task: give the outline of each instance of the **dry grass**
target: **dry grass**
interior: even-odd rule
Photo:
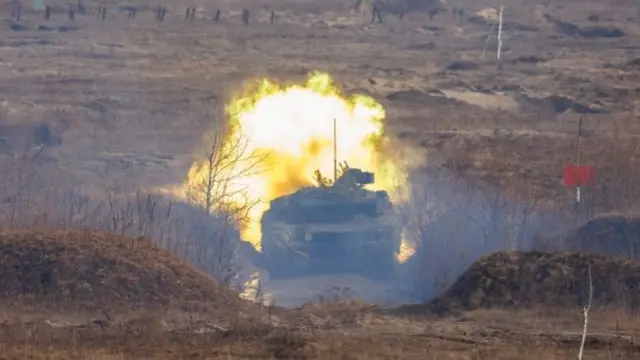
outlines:
[[[548,241],[549,245],[558,240],[557,244],[570,251],[607,254],[608,256],[635,260],[640,259],[640,223],[636,214],[623,214],[608,214],[596,217],[590,220],[578,228],[566,234],[562,234],[564,239],[553,238]]]
[[[299,309],[260,308],[239,300],[189,265],[144,239],[122,237],[104,232],[42,229],[2,232],[2,301],[13,306],[4,308],[0,316],[0,355],[8,359],[29,357],[33,359],[93,358],[118,359],[134,357],[142,359],[225,358],[338,358],[361,359],[383,358],[432,359],[560,359],[573,355],[579,343],[580,316],[573,306],[560,307],[568,277],[580,278],[579,268],[586,257],[533,253],[492,255],[471,268],[438,302],[472,307],[492,305],[497,309],[441,316],[429,310],[418,317],[357,302],[311,303]],[[621,302],[606,309],[598,308],[587,346],[587,355],[596,359],[632,359],[640,356],[638,317],[616,310]],[[598,301],[611,287],[611,279],[621,279],[616,272],[631,268],[600,257],[589,257]],[[43,283],[43,273],[57,272],[56,281]],[[539,278],[531,267],[540,269],[549,268],[547,277]],[[524,304],[531,309],[499,310]],[[568,295],[575,299],[577,288],[569,286]],[[88,283],[92,291],[79,290]],[[462,284],[466,285],[464,292],[458,291]]]
[[[334,358],[357,359],[501,359],[564,359],[574,356],[578,337],[574,335],[562,335],[553,331],[535,334],[520,333],[517,329],[498,328],[487,325],[499,315],[493,314],[474,330],[471,323],[460,323],[461,319],[434,322],[431,327],[438,328],[448,323],[446,330],[428,330],[420,333],[404,332],[401,327],[394,332],[375,333],[379,329],[369,328],[367,333],[345,329],[341,331],[317,331],[312,334],[282,330],[261,329],[255,326],[249,329],[238,328],[224,333],[200,334],[184,331],[161,331],[150,326],[125,326],[107,329],[53,329],[42,326],[2,327],[3,338],[0,342],[0,355],[10,359],[29,357],[33,359],[96,358],[184,359],[185,357],[197,359],[276,358]],[[593,336],[587,346],[586,356],[595,359],[638,359],[638,348],[623,337]],[[523,322],[534,318],[522,316]]]
[[[534,27],[536,31],[505,30],[505,62],[498,68],[492,59],[480,60],[480,54],[489,26],[453,20],[448,12],[429,22],[425,14],[410,14],[401,22],[391,15],[383,25],[371,26],[369,14],[357,16],[346,11],[351,4],[331,0],[320,5],[307,2],[254,1],[250,7],[257,21],[245,29],[239,21],[239,11],[246,5],[220,1],[214,6],[223,9],[223,19],[216,25],[210,19],[215,7],[204,7],[205,19],[184,25],[182,5],[166,2],[172,12],[169,20],[161,25],[155,24],[151,6],[143,7],[134,22],[112,9],[106,22],[97,22],[93,15],[79,16],[74,23],[80,30],[61,33],[28,31],[16,32],[4,29],[3,62],[8,70],[1,77],[7,84],[0,122],[2,131],[16,139],[28,138],[34,125],[46,122],[63,143],[44,152],[71,176],[97,192],[115,181],[163,187],[181,181],[193,158],[194,143],[208,126],[206,111],[230,96],[244,80],[262,75],[288,80],[299,79],[311,70],[330,69],[346,92],[363,91],[382,101],[387,109],[389,132],[430,149],[433,159],[441,154],[447,164],[475,174],[495,185],[510,186],[512,178],[523,179],[551,198],[564,193],[559,181],[562,166],[573,157],[572,140],[578,117],[584,116],[585,126],[598,141],[584,144],[592,153],[584,158],[600,167],[613,160],[616,149],[627,147],[612,137],[617,123],[622,138],[638,134],[635,107],[636,72],[623,66],[634,58],[628,48],[638,45],[638,26],[626,18],[633,12],[623,4],[613,9],[603,9],[601,2],[583,4],[570,1],[552,2],[544,11],[584,27],[590,24],[586,17],[592,10],[603,14],[603,22],[626,28],[628,35],[621,39],[580,39],[561,35],[553,25],[535,21],[531,15],[539,4],[511,0],[505,3],[510,22]],[[548,99],[551,95],[567,97],[587,106],[606,107],[608,114],[579,114],[572,110],[558,111]],[[473,70],[460,71],[445,70],[453,61],[469,61],[477,65]],[[469,14],[495,3],[459,1]],[[419,95],[409,100],[393,100],[393,94],[408,90]],[[25,14],[27,23],[34,26],[43,23],[39,14]],[[270,26],[268,9],[276,9],[280,21]],[[50,20],[51,27],[67,22],[62,13]],[[533,56],[542,60],[536,64],[520,60]],[[448,98],[431,96],[432,92],[456,95]],[[19,153],[19,146],[12,141],[10,152]],[[518,106],[496,107],[505,102]],[[98,4],[87,2],[91,10]]]
[[[541,306],[576,308],[586,304],[589,285],[588,269],[591,269],[594,292],[594,305],[605,307],[626,308],[637,313],[640,303],[640,263],[622,260],[615,260],[603,255],[532,252],[498,252],[479,259],[457,279],[455,283],[441,296],[429,304],[424,310],[446,311],[463,309],[492,308],[523,308]],[[420,307],[410,308],[419,312]]]
[[[217,286],[211,277],[197,270],[168,251],[161,249],[144,238],[128,238],[105,232],[85,230],[64,230],[42,229],[38,230],[14,230],[0,233],[0,256],[2,260],[0,267],[0,300],[7,306],[32,302],[41,306],[51,306],[51,309],[83,311],[89,310],[120,311],[143,308],[167,308],[188,303],[211,303],[217,306],[239,306],[236,296],[223,287]]]
[[[96,358],[184,359],[185,357],[197,359],[232,359],[253,357],[262,358],[335,358],[358,359],[489,359],[565,359],[575,355],[575,345],[570,341],[542,341],[538,339],[534,345],[528,342],[534,339],[524,337],[507,339],[492,335],[480,336],[420,334],[388,334],[366,335],[362,334],[348,335],[332,332],[316,332],[313,336],[277,331],[262,331],[254,328],[244,332],[239,330],[224,334],[201,334],[170,332],[160,333],[152,328],[100,330],[53,330],[40,328],[25,336],[23,329],[8,329],[4,328],[0,355],[10,359],[29,357],[33,359]],[[614,342],[600,343],[594,341],[589,344],[585,355],[595,359],[637,359],[637,350]]]
[[[388,133],[429,150],[429,162],[447,169],[447,184],[480,180],[493,187],[519,194],[500,201],[501,210],[483,201],[482,227],[494,226],[504,247],[520,243],[527,216],[492,226],[490,220],[514,209],[504,204],[525,198],[563,211],[572,194],[560,185],[562,166],[573,160],[577,118],[585,118],[584,162],[596,165],[599,183],[590,196],[596,211],[627,211],[637,206],[637,73],[632,66],[640,32],[632,3],[621,0],[613,7],[602,2],[552,1],[546,5],[512,0],[506,2],[509,29],[505,31],[505,62],[497,65],[490,46],[486,60],[479,59],[489,24],[453,21],[448,12],[429,22],[424,14],[411,13],[401,22],[389,14],[384,25],[369,25],[370,15],[355,16],[343,2],[257,1],[250,5],[256,21],[246,28],[239,23],[239,12],[245,4],[233,2],[215,3],[225,12],[219,25],[207,18],[190,25],[182,24],[183,5],[168,1],[169,22],[155,25],[151,6],[143,6],[135,22],[111,8],[106,22],[97,22],[92,14],[76,18],[76,32],[12,31],[3,26],[0,119],[0,165],[4,170],[0,182],[3,227],[41,226],[99,228],[133,237],[83,231],[20,231],[0,234],[0,253],[8,260],[0,264],[3,301],[14,303],[2,313],[0,328],[0,357],[8,359],[70,359],[301,358],[370,359],[374,358],[555,360],[575,357],[581,318],[571,308],[486,310],[424,320],[393,315],[363,304],[312,304],[293,312],[275,308],[253,310],[188,265],[139,237],[146,236],[183,257],[197,259],[202,247],[188,247],[188,233],[175,234],[178,222],[168,219],[160,225],[147,223],[150,213],[135,214],[137,204],[87,207],[78,192],[94,198],[117,183],[139,184],[148,189],[179,184],[193,159],[194,146],[209,127],[210,108],[233,92],[243,80],[261,75],[294,81],[312,70],[329,69],[347,92],[367,92],[383,102],[388,112]],[[585,257],[528,253],[522,259],[500,254],[484,259],[502,260],[479,265],[469,271],[495,270],[491,276],[471,276],[477,287],[451,288],[448,301],[475,304],[551,303],[567,287],[534,283],[530,274],[550,268],[583,279]],[[594,335],[589,338],[585,359],[639,359],[637,318],[624,311],[609,308],[593,312]],[[622,27],[628,36],[618,39],[581,39],[562,34],[542,13],[584,27],[594,25],[585,18],[593,11],[601,15],[601,24]],[[626,265],[593,257],[598,286]],[[32,153],[35,129],[42,123],[51,129],[53,142],[40,153]],[[456,242],[447,259],[494,234],[476,232],[469,243]],[[457,1],[469,14],[494,4],[488,1]],[[48,25],[63,26],[65,4],[54,1],[55,15]],[[25,23],[32,27],[43,23],[42,14],[25,11]],[[82,188],[67,198],[53,183]],[[276,26],[267,25],[270,8],[279,14]],[[457,217],[445,226],[459,231],[464,219]],[[607,114],[583,114],[585,107],[604,108]],[[142,305],[175,309],[131,312]],[[450,70],[453,61],[471,64],[467,70]],[[564,97],[582,105],[563,110]],[[464,187],[471,192],[486,194],[486,186]],[[58,268],[57,282],[42,282]],[[519,293],[512,288],[523,281],[528,290]],[[545,264],[521,262],[532,256]],[[552,273],[560,283],[566,285],[568,278]],[[196,331],[224,326],[210,334]],[[111,224],[120,215],[128,220]],[[470,199],[455,199],[466,206]],[[565,264],[576,261],[578,270]],[[84,292],[85,283],[94,291]]]

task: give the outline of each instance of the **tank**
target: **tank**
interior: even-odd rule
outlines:
[[[375,178],[373,173],[353,168],[346,168],[334,184],[302,188],[291,194],[274,199],[270,203],[270,208],[261,217],[262,247],[265,267],[271,279],[327,274],[354,274],[377,279],[387,278],[393,274],[396,263],[395,254],[400,244],[400,234],[393,212],[393,207],[387,192],[367,190],[363,187],[374,182]]]

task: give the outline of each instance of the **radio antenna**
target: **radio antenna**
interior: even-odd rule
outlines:
[[[334,184],[336,183],[337,179],[337,128],[336,119],[334,116],[333,123],[333,140],[334,146],[333,151],[334,159],[333,163],[334,167]]]

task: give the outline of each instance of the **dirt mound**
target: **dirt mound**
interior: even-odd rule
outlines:
[[[454,71],[458,71],[475,70],[479,68],[478,64],[472,61],[453,61],[453,62],[449,64],[446,68],[447,70]]]
[[[566,96],[555,95],[551,95],[543,97],[538,97],[530,96],[526,94],[521,95],[523,105],[521,104],[525,109],[530,108],[530,111],[539,111],[540,108],[545,108],[559,114],[564,113],[570,110],[579,114],[600,114],[607,113],[608,110],[594,106],[586,105]]]
[[[617,257],[636,260],[640,259],[640,219],[638,216],[608,215],[592,219],[564,237],[564,246],[568,251],[577,252],[604,254],[613,257]]]
[[[444,0],[376,0],[370,1],[362,0],[358,0],[352,8],[352,12],[361,13],[365,9],[370,9],[375,5],[383,14],[386,13],[400,15],[398,14],[409,12],[426,12],[441,13],[447,11],[447,2]],[[364,4],[368,4],[365,6],[361,6]]]
[[[403,310],[444,312],[454,310],[468,310],[482,308],[499,308],[548,306],[563,307],[583,306],[588,298],[590,267],[593,286],[593,305],[621,306],[637,310],[640,306],[640,263],[621,260],[615,260],[602,255],[594,255],[536,252],[500,252],[483,257],[469,267],[446,293],[428,304],[405,307]]]
[[[167,251],[159,248],[144,238],[127,238],[106,232],[82,230],[16,230],[0,232],[0,303],[7,305],[23,305],[66,310],[92,310],[112,308],[120,309],[184,307],[189,304],[210,303],[216,306],[232,304],[239,301],[233,294],[220,287],[208,276],[199,272]]]
[[[627,35],[624,31],[616,27],[596,26],[592,26],[584,28],[569,22],[561,20],[549,14],[544,14],[547,21],[554,24],[557,31],[563,34],[574,37],[591,38],[616,38],[623,37]]]
[[[624,64],[624,68],[627,68],[632,69],[636,67],[640,67],[640,58],[636,58],[627,62]]]

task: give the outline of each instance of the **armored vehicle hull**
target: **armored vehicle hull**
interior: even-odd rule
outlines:
[[[344,186],[344,182],[330,187],[309,188],[301,189],[296,193],[272,200],[270,209],[262,216],[262,248],[265,266],[271,278],[282,278],[326,274],[356,274],[377,279],[387,278],[393,274],[396,263],[395,254],[400,244],[400,236],[395,218],[391,215],[392,207],[386,193],[381,191],[375,192],[356,187]]]

